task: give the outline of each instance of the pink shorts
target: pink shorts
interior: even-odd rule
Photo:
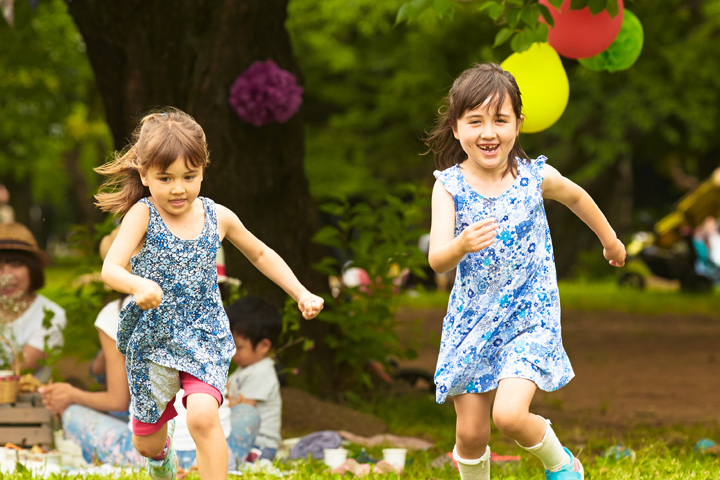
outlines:
[[[184,391],[184,395],[182,399],[183,405],[187,409],[187,398],[190,394],[203,393],[213,396],[217,400],[218,405],[222,405],[223,401],[222,395],[216,388],[185,372],[179,372],[180,382]],[[163,425],[178,415],[174,405],[175,397],[167,405],[161,416],[156,423],[145,423],[132,418],[132,430],[134,435],[150,435],[160,430]]]

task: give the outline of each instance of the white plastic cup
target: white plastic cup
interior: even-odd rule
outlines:
[[[336,468],[343,464],[347,458],[347,450],[343,448],[339,448],[335,449],[323,449],[324,459],[324,463],[332,469]]]
[[[390,464],[397,469],[402,470],[405,465],[407,449],[403,448],[387,448],[382,450],[383,452],[383,460]]]

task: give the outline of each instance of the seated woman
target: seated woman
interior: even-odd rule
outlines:
[[[132,436],[126,412],[130,398],[124,356],[118,352],[116,345],[120,309],[131,300],[129,296],[124,296],[107,304],[98,315],[95,323],[102,347],[101,362],[95,362],[95,367],[105,366],[106,391],[94,392],[83,391],[67,383],[56,383],[39,388],[45,406],[54,413],[62,415],[63,426],[66,437],[81,446],[85,460],[90,462],[94,459],[114,465],[144,467],[145,461],[132,444]],[[250,406],[238,405],[231,410],[225,401],[219,410],[222,426],[227,439],[229,456],[228,469],[236,470],[247,456],[254,443],[260,421],[259,414]],[[178,413],[174,438],[174,446],[181,468],[188,469],[195,464],[195,445],[186,426],[185,417],[186,413],[181,401],[177,399],[175,406]],[[100,246],[101,258],[105,256],[116,234],[117,230],[103,239]],[[176,398],[183,398],[181,393]]]
[[[49,369],[41,369],[39,361],[46,357],[46,349],[62,345],[63,341],[62,331],[66,324],[65,310],[42,295],[35,293],[45,285],[44,269],[51,261],[47,253],[38,248],[36,240],[28,228],[18,223],[0,224],[0,335],[11,341],[21,358],[20,371],[33,370],[42,382],[49,378]]]

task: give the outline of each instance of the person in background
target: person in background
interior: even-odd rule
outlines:
[[[232,334],[236,347],[236,352],[232,360],[240,368],[228,377],[228,399],[233,410],[232,418],[240,420],[241,416],[235,414],[235,409],[243,405],[249,405],[256,408],[260,416],[260,426],[255,442],[255,447],[261,451],[259,458],[272,460],[275,456],[281,440],[280,436],[282,401],[280,394],[280,386],[274,363],[269,353],[277,346],[282,329],[282,318],[277,308],[257,297],[245,296],[226,308]]]
[[[50,262],[50,256],[38,247],[36,240],[28,228],[18,223],[1,223],[0,228],[0,334],[11,342],[20,354],[20,371],[33,370],[38,378],[44,382],[49,378],[50,369],[41,367],[41,360],[46,359],[46,349],[62,346],[63,341],[62,331],[66,324],[66,315],[64,309],[44,296],[36,292],[45,285],[44,269]]]

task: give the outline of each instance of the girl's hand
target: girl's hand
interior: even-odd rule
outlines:
[[[38,391],[41,395],[42,401],[46,408],[55,414],[62,414],[70,404],[75,403],[73,399],[74,387],[66,383],[55,383],[40,387]]]
[[[301,295],[298,300],[298,307],[301,312],[303,317],[308,320],[317,316],[324,307],[324,299],[307,291]]]
[[[620,267],[624,266],[626,257],[626,252],[624,244],[618,239],[615,244],[609,247],[604,248],[603,253],[605,259],[609,261],[609,264],[616,267]]]
[[[491,245],[495,240],[497,234],[496,229],[499,227],[494,218],[487,218],[470,225],[463,230],[459,237],[461,250],[465,253],[477,252]]]
[[[133,293],[136,303],[142,311],[155,308],[159,306],[162,300],[163,292],[160,286],[156,282],[140,277],[139,276]]]

